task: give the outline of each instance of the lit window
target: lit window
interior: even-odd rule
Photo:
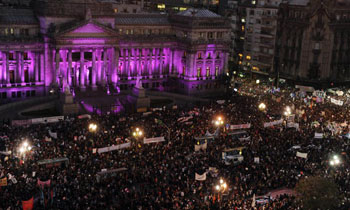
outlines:
[[[243,55],[244,54],[239,53],[238,56],[239,54],[240,59],[242,59]]]
[[[130,34],[129,33],[129,30],[128,29],[125,31],[126,35]]]
[[[158,3],[157,8],[161,10],[165,9],[165,4],[159,4]]]
[[[241,21],[243,23],[247,22],[246,21],[245,18],[242,18]]]
[[[187,55],[187,52],[185,50],[183,56],[184,57],[188,56]]]
[[[198,59],[201,59],[202,58],[201,53],[198,53]]]
[[[118,9],[116,7],[114,10],[114,13],[118,13]]]
[[[182,75],[185,76],[186,68],[184,65],[183,68]]]
[[[245,26],[242,26],[242,31],[246,30],[245,29]]]
[[[180,11],[184,11],[188,9],[184,7],[180,7],[179,9]]]
[[[256,3],[256,1],[254,0],[252,0],[252,4],[255,5]]]
[[[210,59],[211,57],[211,53],[208,53],[208,57],[206,58]]]
[[[217,77],[219,73],[219,67],[217,65],[215,68],[215,76]]]
[[[206,77],[209,77],[210,75],[210,68],[208,66],[206,69]]]
[[[251,56],[247,55],[246,58],[247,60],[251,60]]]
[[[257,71],[259,71],[259,68],[254,66],[253,65],[252,70]]]
[[[239,61],[239,65],[242,65],[242,61]]]
[[[4,33],[5,31],[5,35],[8,35],[8,28],[5,28]]]

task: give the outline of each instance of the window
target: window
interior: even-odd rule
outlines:
[[[187,52],[185,50],[183,55],[184,59],[187,55]]]
[[[127,29],[125,32],[126,36],[127,35],[129,34],[129,30]]]
[[[217,52],[216,57],[216,58],[220,58],[220,52]]]
[[[215,76],[217,77],[219,73],[219,67],[217,65],[215,68]]]
[[[5,36],[6,36],[10,33],[9,32],[8,28],[5,28],[4,31]]]
[[[217,38],[221,39],[223,35],[223,33],[221,32],[217,32]]]
[[[118,13],[118,8],[115,8],[114,11],[114,13]]]
[[[10,34],[13,35],[14,35],[14,29],[12,28],[10,28]]]
[[[123,31],[123,29],[119,29],[119,33],[122,33]]]
[[[137,13],[137,10],[135,9],[133,9],[133,13]]]
[[[131,36],[133,33],[134,35],[134,30],[132,28],[130,31]]]
[[[201,67],[197,68],[197,76],[198,78],[201,77],[201,68],[199,68]]]
[[[26,97],[30,97],[30,91],[28,89],[26,92]]]
[[[184,65],[183,68],[182,75],[185,76],[186,68]]]
[[[245,18],[242,18],[241,21],[243,23],[247,22],[246,21]]]
[[[318,43],[315,43],[315,47],[314,48],[315,50],[319,50],[320,48],[320,43],[316,42]]]
[[[204,33],[202,32],[200,32],[200,38],[204,38]]]
[[[208,39],[212,39],[213,37],[213,32],[208,32]]]
[[[12,93],[12,98],[16,98],[16,92],[12,92],[11,95]]]
[[[211,59],[211,53],[208,53],[208,57],[206,58]]]
[[[247,60],[251,60],[251,56],[247,55],[246,58]]]
[[[17,91],[17,98],[21,98],[22,93],[20,92],[22,91]]]
[[[26,52],[23,53],[23,58],[24,60],[28,60],[28,53]]]
[[[165,8],[165,4],[158,4],[157,7],[159,10],[164,10]]]
[[[14,60],[14,53],[10,52],[12,53],[9,53],[9,60]]]
[[[202,57],[202,55],[199,51],[198,55],[198,59],[201,59]]]
[[[242,31],[243,33],[245,29],[245,28],[246,27],[242,25],[241,29]]]
[[[206,69],[206,77],[209,77],[210,75],[210,68],[208,66]]]

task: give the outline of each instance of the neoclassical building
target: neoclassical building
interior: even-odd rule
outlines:
[[[61,90],[67,85],[78,91],[91,91],[108,88],[112,91],[118,88],[122,91],[129,90],[134,86],[137,77],[142,77],[143,88],[172,91],[187,94],[208,94],[223,90],[223,85],[220,79],[227,70],[230,26],[226,20],[220,16],[205,9],[189,9],[173,15],[144,13],[138,14],[119,14],[108,1],[88,0],[34,0],[30,8],[20,9],[4,7],[0,9],[0,97],[3,101],[43,95],[52,89]]]
[[[327,84],[334,82],[342,83],[350,81],[350,0],[291,0],[291,1],[281,4],[279,12],[279,26],[277,32],[277,43],[275,55],[276,69],[282,78],[300,81],[308,81]]]

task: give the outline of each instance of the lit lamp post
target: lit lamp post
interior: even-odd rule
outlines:
[[[341,162],[338,156],[336,155],[335,155],[331,158],[330,163],[331,166],[336,166],[340,164]]]
[[[217,117],[217,118],[214,122],[214,123],[216,126],[220,126],[224,124],[223,118],[221,116]]]
[[[285,111],[284,114],[287,118],[288,117],[291,115],[291,108],[288,106],[287,106]]]
[[[220,183],[216,185],[215,188],[216,192],[218,193],[218,197],[220,208],[221,208],[222,193],[228,188],[226,187],[228,187],[226,182],[221,178],[219,182]]]
[[[143,131],[139,128],[137,126],[135,130],[132,134],[135,139],[137,144],[137,140],[143,136]],[[142,146],[140,145],[136,145],[140,147]]]
[[[94,123],[90,123],[89,126],[89,131],[92,132],[96,132],[97,128],[97,125]]]
[[[23,159],[25,159],[26,153],[31,151],[32,148],[26,140],[25,142],[23,142],[19,149],[19,152],[22,157],[23,155]]]
[[[260,111],[264,111],[266,109],[266,105],[264,103],[260,103],[258,107]]]
[[[259,83],[260,85],[260,80],[258,78],[256,81],[257,86]]]

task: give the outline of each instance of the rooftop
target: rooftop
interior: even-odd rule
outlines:
[[[0,7],[0,24],[19,25],[34,25],[38,24],[38,21],[35,16],[32,10],[30,9],[18,9],[6,7],[2,7],[1,9]]]
[[[306,6],[309,2],[311,0],[290,0],[289,3],[291,5],[295,5]]]
[[[178,15],[182,16],[193,17],[210,18],[217,18],[221,17],[221,16],[217,14],[206,9],[197,9],[191,8],[184,11],[178,13]]]
[[[165,15],[144,14],[143,14],[120,14],[116,16],[115,20],[115,24],[120,25],[169,25],[168,17]]]

